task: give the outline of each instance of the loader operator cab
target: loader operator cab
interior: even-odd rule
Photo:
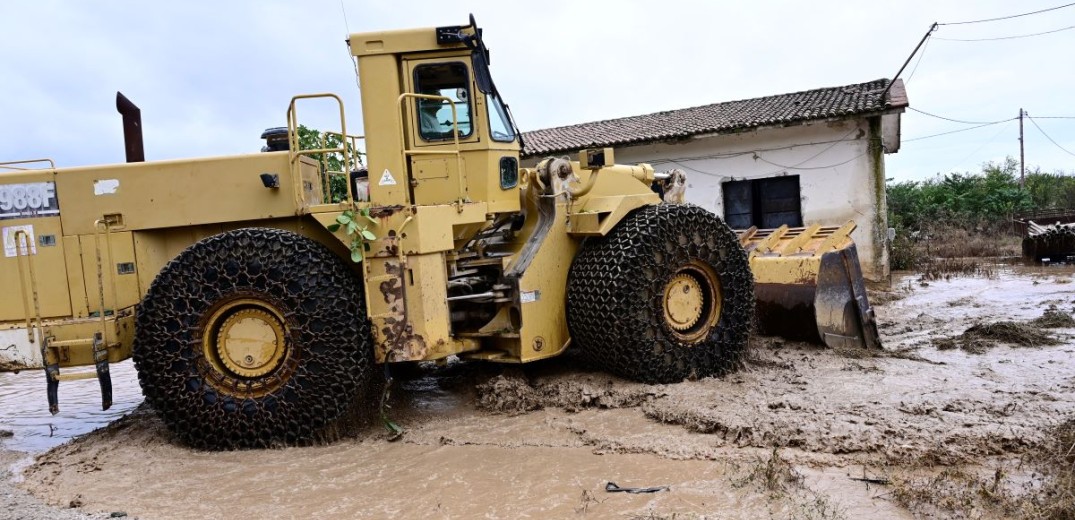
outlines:
[[[480,201],[486,205],[488,215],[520,211],[519,189],[519,153],[522,146],[520,135],[492,79],[489,67],[489,52],[482,41],[480,30],[472,18],[469,24],[421,29],[355,34],[348,41],[353,55],[357,58],[362,100],[370,198],[385,206],[430,206],[457,205]]]

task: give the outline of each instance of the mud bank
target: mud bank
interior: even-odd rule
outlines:
[[[0,449],[0,503],[3,507],[0,517],[8,519],[17,519],[34,520],[43,519],[66,520],[80,520],[110,518],[111,513],[88,514],[77,508],[68,507],[64,508],[47,504],[26,490],[16,484],[17,477],[15,473],[21,470],[30,455],[26,453]]]
[[[1032,470],[1010,462],[1046,440],[1048,428],[1075,415],[1075,329],[1050,329],[1059,345],[1014,347],[1001,343],[979,353],[934,347],[933,339],[958,335],[977,323],[1038,318],[1051,305],[1070,312],[1075,292],[1052,272],[1005,272],[995,279],[955,279],[922,285],[912,278],[898,281],[877,311],[886,351],[872,354],[837,352],[809,345],[765,338],[753,340],[749,362],[735,375],[671,385],[641,385],[578,367],[570,357],[523,368],[468,364],[430,371],[395,388],[391,418],[408,430],[396,443],[376,428],[329,446],[215,453],[193,451],[174,442],[154,415],[143,409],[111,425],[42,454],[25,472],[23,487],[50,504],[64,505],[80,494],[86,512],[124,511],[142,518],[305,517],[412,518],[684,518],[897,518],[953,516],[945,505],[916,504],[894,498],[892,482],[929,481],[946,468],[989,473],[998,464],[1006,464],[1005,485],[1029,481]],[[626,487],[668,486],[670,490],[649,494],[606,493],[610,481]],[[982,506],[974,516],[1000,519],[1005,513]]]

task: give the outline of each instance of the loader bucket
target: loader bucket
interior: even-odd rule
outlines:
[[[750,263],[755,281],[756,310],[759,333],[822,344],[835,348],[880,348],[881,344],[872,308],[869,303],[855,245],[849,235],[857,225],[850,221],[843,226],[792,228],[785,226],[775,229],[760,230],[752,228],[740,232],[740,239],[750,257]]]

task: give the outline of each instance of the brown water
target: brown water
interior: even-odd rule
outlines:
[[[999,345],[981,354],[935,349],[932,339],[958,334],[974,323],[1038,317],[1051,304],[1070,311],[1075,299],[1072,268],[1014,268],[1000,270],[994,279],[962,278],[920,284],[914,277],[897,278],[898,298],[877,308],[886,355],[863,357],[771,338],[754,341],[748,366],[734,375],[672,385],[643,385],[574,367],[567,358],[524,369],[441,370],[397,387],[392,415],[408,432],[394,444],[377,427],[329,446],[220,453],[195,452],[171,442],[159,420],[144,411],[46,453],[26,472],[26,485],[52,503],[65,504],[80,494],[89,511],[123,510],[143,518],[267,517],[446,518],[621,518],[681,515],[718,518],[909,518],[909,513],[893,502],[891,488],[852,480],[868,471],[871,475],[922,471],[920,463],[991,468],[992,460],[1011,459],[1041,439],[1058,419],[1075,415],[1075,330],[1058,330],[1062,345],[1026,348]],[[772,459],[774,445],[799,481],[766,486],[764,472]],[[609,480],[623,486],[669,486],[671,490],[647,495],[611,494],[603,490]],[[16,438],[37,450],[48,444],[32,421],[24,419]]]
[[[107,411],[101,411],[100,385],[95,378],[61,383],[59,387],[60,412],[54,416],[49,413],[44,372],[39,370],[23,371],[19,373],[0,373],[0,430],[12,431],[13,437],[0,439],[0,447],[11,450],[32,453],[40,453],[112,422],[135,408],[143,400],[132,361],[127,361],[110,365],[113,388],[113,406]]]

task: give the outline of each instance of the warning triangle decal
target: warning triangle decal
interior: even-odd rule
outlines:
[[[392,186],[398,184],[388,169],[385,169],[379,181],[379,185],[384,186]]]

